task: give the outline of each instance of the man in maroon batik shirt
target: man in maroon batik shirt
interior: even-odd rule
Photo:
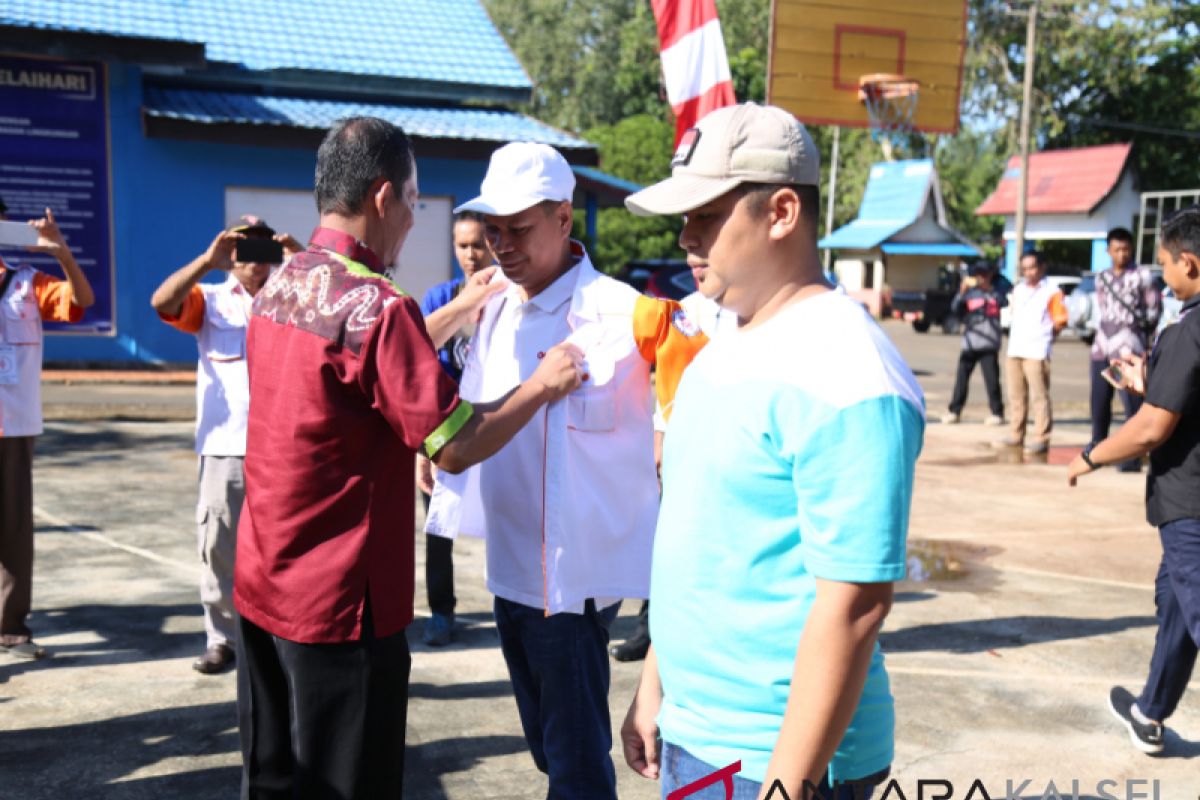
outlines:
[[[385,277],[411,227],[418,193],[416,167],[409,140],[401,129],[379,119],[358,117],[340,121],[326,136],[317,155],[316,198],[321,220],[307,250],[295,256],[268,281],[255,300],[247,341],[251,396],[245,466],[247,496],[239,527],[234,596],[239,614],[238,704],[243,757],[243,797],[400,798],[410,658],[404,632],[413,617],[414,550],[412,529],[414,452],[421,447],[442,470],[458,472],[498,451],[547,402],[566,395],[580,384],[583,354],[569,344],[553,348],[530,379],[496,402],[472,405],[459,399],[455,385],[442,371],[435,350],[506,282],[487,283],[495,269],[480,272],[455,300],[424,321],[416,302]]]

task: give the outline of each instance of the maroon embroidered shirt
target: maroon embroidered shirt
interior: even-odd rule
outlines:
[[[248,621],[281,638],[304,643],[333,643],[360,639],[367,594],[375,635],[384,637],[405,629],[413,617],[414,553],[413,517],[414,452],[424,445],[432,454],[459,431],[473,412],[441,368],[416,302],[383,277],[380,261],[365,245],[340,232],[318,227],[306,252],[296,255],[269,280],[255,300],[247,341],[251,392],[245,465],[246,499],[239,525],[234,592],[236,608]]]

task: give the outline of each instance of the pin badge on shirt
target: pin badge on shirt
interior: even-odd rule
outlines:
[[[671,321],[674,327],[682,333],[685,337],[692,338],[699,334],[701,331],[698,325],[688,317],[685,311],[681,310],[677,310],[672,314]]]

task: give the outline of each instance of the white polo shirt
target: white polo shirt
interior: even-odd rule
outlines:
[[[425,531],[453,538],[458,533],[486,536],[487,544],[488,589],[501,598],[554,613],[581,613],[589,597],[601,609],[625,597],[646,598],[648,593],[651,548],[658,503],[658,488],[652,448],[652,402],[649,364],[639,353],[632,331],[633,310],[639,294],[630,287],[597,272],[580,246],[574,245],[580,261],[540,294],[524,303],[515,285],[490,301],[477,328],[459,390],[465,400],[486,402],[499,398],[531,376],[544,352],[566,339],[580,346],[585,355],[588,380],[571,395],[547,405],[504,447],[489,459],[457,476],[439,472]]]

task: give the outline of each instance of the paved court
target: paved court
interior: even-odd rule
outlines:
[[[1065,798],[1077,780],[1079,798],[1112,795],[1126,798],[1129,779],[1159,782],[1132,787],[1164,800],[1195,800],[1200,794],[1200,680],[1171,722],[1166,757],[1151,759],[1134,751],[1106,709],[1107,690],[1116,681],[1136,689],[1149,657],[1153,632],[1152,582],[1159,551],[1154,532],[1141,519],[1142,479],[1106,470],[1068,491],[1061,465],[996,453],[988,444],[997,429],[930,424],[919,469],[911,532],[910,571],[882,637],[898,703],[898,744],[894,775],[907,798],[916,798],[918,781],[948,780],[957,799],[979,778],[991,797],[1004,797],[1011,779],[1016,797],[1045,797],[1050,780]],[[188,667],[204,644],[195,585],[193,520],[195,468],[190,423],[129,407],[119,414],[72,413],[68,396],[39,446],[36,474],[38,563],[33,624],[56,657],[39,663],[0,661],[0,798],[234,798],[239,787],[233,676],[201,677]],[[462,629],[457,644],[436,652],[415,644],[408,751],[409,797],[415,800],[544,797],[545,785],[526,754],[483,588],[481,543],[466,539],[455,546]],[[927,388],[935,414],[948,396],[956,340],[888,325]],[[1086,439],[1082,347],[1068,341],[1055,361],[1055,395],[1064,411],[1055,444],[1079,446]],[[611,707],[618,724],[630,697],[639,666],[614,663]],[[618,764],[621,798],[650,800],[658,788]],[[110,391],[117,410],[146,394],[129,387]],[[631,629],[634,604],[628,602],[615,630],[618,639]],[[982,387],[978,386],[965,416],[983,418]],[[1049,462],[1063,461],[1070,452],[1052,451]],[[418,583],[418,617],[427,613]],[[926,799],[947,791],[933,786]]]

